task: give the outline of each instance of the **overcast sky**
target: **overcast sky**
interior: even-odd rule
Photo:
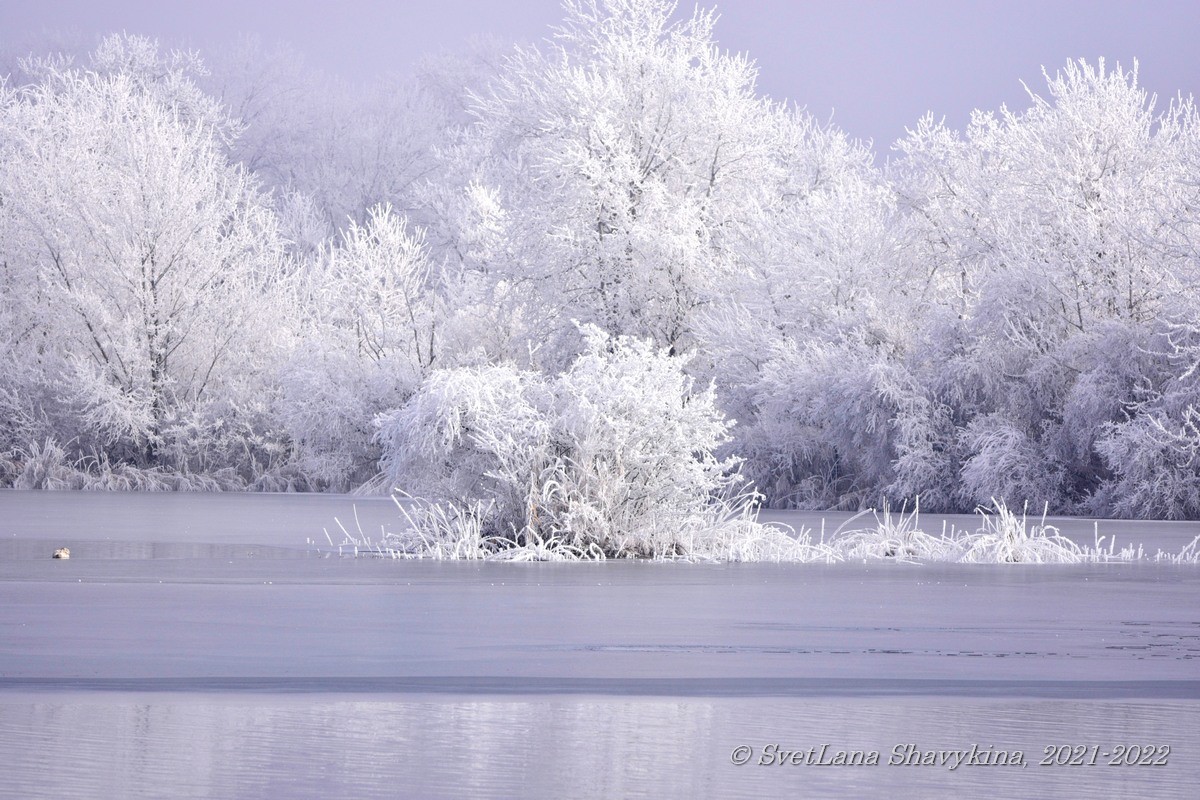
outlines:
[[[927,110],[961,128],[973,107],[996,109],[1002,102],[1024,107],[1023,79],[1034,89],[1042,86],[1041,65],[1053,70],[1072,58],[1107,58],[1110,63],[1140,61],[1141,84],[1159,94],[1163,106],[1175,93],[1200,94],[1200,2],[1185,0],[1134,3],[1114,0],[1020,0],[867,2],[863,0],[729,0],[715,4],[722,15],[716,32],[721,47],[748,54],[759,63],[761,92],[803,105],[822,120],[829,118],[856,137],[873,139],[880,154]],[[153,35],[170,42],[186,41],[202,49],[244,32],[291,43],[316,65],[354,78],[391,70],[408,71],[421,53],[456,48],[472,35],[489,33],[508,41],[537,41],[561,18],[558,0],[392,0],[342,0],[338,3],[295,0],[0,0],[0,36],[9,41],[38,40],[44,32],[63,31],[90,37],[117,30]]]

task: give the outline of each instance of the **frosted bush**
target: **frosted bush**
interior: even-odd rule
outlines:
[[[103,452],[79,456],[73,455],[76,443],[61,444],[52,437],[42,442],[15,449],[0,457],[0,466],[13,475],[12,486],[17,489],[38,490],[123,491],[157,492],[168,491],[204,492],[246,488],[245,481],[232,469],[216,470],[210,473],[189,473],[163,467],[139,467],[125,462],[113,461]]]
[[[891,430],[888,420],[894,411],[880,387],[886,369],[873,348],[860,341],[852,339],[836,343],[810,342],[803,345],[788,341],[767,351],[743,412],[748,422],[739,434],[737,448],[748,459],[748,473],[757,485],[766,487],[774,505],[805,508],[859,508],[868,492],[890,478]]]
[[[979,419],[970,424],[963,433],[968,451],[974,453],[964,464],[961,474],[964,494],[977,503],[985,501],[991,493],[1016,501],[1024,501],[1028,496],[1055,490],[1061,481],[1055,473],[1056,465],[1050,463],[1037,441],[1029,437],[1020,425],[1000,412]]]
[[[13,487],[19,489],[60,489],[71,488],[72,469],[67,462],[67,454],[63,447],[53,438],[48,438],[42,443],[33,443],[27,448],[18,448],[10,454],[13,464],[12,471],[15,475]]]
[[[1137,412],[1124,421],[1107,425],[1096,447],[1113,473],[1113,478],[1102,489],[1103,503],[1119,515],[1147,518],[1194,519],[1200,516],[1200,319],[1189,323],[1168,324],[1170,353],[1163,354],[1172,368],[1161,389],[1144,392],[1146,397],[1132,409]],[[1199,318],[1198,310],[1191,312]]]
[[[1174,519],[1194,519],[1200,516],[1200,411],[1188,405],[1173,420],[1166,411],[1140,416],[1123,425],[1111,426],[1112,434],[1100,443],[1099,448],[1118,476],[1106,488],[1114,512],[1121,516]]]
[[[582,553],[598,551],[609,556],[686,556],[710,550],[721,535],[735,529],[759,533],[752,511],[756,494],[735,495],[737,459],[718,459],[713,453],[728,440],[729,424],[716,408],[712,388],[698,390],[684,370],[686,359],[671,356],[644,340],[609,336],[591,326],[583,327],[586,349],[563,374],[553,378],[507,365],[459,368],[435,372],[408,404],[378,420],[384,471],[403,490],[450,503],[459,511],[488,503],[480,532],[493,541],[525,546],[532,542],[554,542]]]

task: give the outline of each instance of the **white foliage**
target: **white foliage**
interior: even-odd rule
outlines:
[[[427,86],[421,81],[391,75],[364,82],[341,81],[318,71],[293,50],[281,45],[269,46],[256,37],[245,37],[215,54],[212,73],[202,85],[219,98],[241,122],[241,131],[233,145],[234,157],[251,170],[282,199],[298,192],[306,197],[316,215],[305,222],[320,221],[323,239],[333,235],[348,218],[366,225],[369,209],[389,203],[411,216],[421,184],[435,172],[435,149],[458,124],[458,109],[448,108],[439,88]]]
[[[723,521],[719,500],[735,486],[734,461],[717,459],[712,453],[727,440],[728,424],[716,409],[712,389],[697,390],[683,370],[683,360],[671,357],[644,339],[611,338],[594,327],[583,329],[587,349],[557,379],[509,366],[468,367],[436,372],[406,406],[379,419],[387,475],[404,491],[449,500],[464,508],[479,502],[493,503],[487,522],[491,533],[523,544],[530,539],[559,541],[585,551],[594,546],[609,555],[670,555],[692,550],[728,524],[752,524]],[[738,508],[754,501],[747,496],[733,504]]]
[[[422,63],[418,76],[354,87],[320,76],[292,52],[247,39],[211,63],[137,35],[108,36],[89,57],[78,50],[23,61],[0,91],[0,466],[5,480],[43,486],[333,488],[380,484],[376,471],[440,502],[413,514],[431,538],[393,544],[397,551],[513,558],[578,558],[625,554],[724,559],[902,557],[999,560],[1024,524],[1002,504],[1047,503],[1056,512],[1183,518],[1200,517],[1200,116],[1190,98],[1161,107],[1130,70],[1078,61],[1047,75],[1024,108],[976,112],[962,135],[927,117],[917,122],[885,169],[876,169],[870,147],[756,93],[756,66],[716,46],[716,13],[659,0],[566,0],[563,23],[544,44],[503,53],[494,43]],[[913,513],[825,542],[756,525],[754,489],[736,493],[736,465],[778,505],[855,508],[919,495],[926,510],[968,510],[996,496],[996,518],[973,539],[921,537]],[[1028,561],[1056,542],[1046,528],[1022,552]]]
[[[1128,419],[1170,374],[1158,345],[1164,317],[1195,315],[1181,307],[1197,285],[1197,264],[1185,245],[1197,198],[1196,184],[1180,169],[1200,133],[1191,101],[1179,101],[1158,113],[1154,99],[1137,85],[1137,70],[1109,70],[1101,63],[1074,62],[1047,78],[1046,96],[1030,92],[1030,108],[977,114],[961,139],[927,117],[897,147],[903,154],[890,173],[909,215],[910,256],[928,265],[936,325],[928,327],[912,352],[927,398],[952,411],[943,417],[958,433],[941,437],[946,466],[959,465],[963,506],[997,495],[1012,503],[1049,501],[1055,510],[1155,514],[1144,501],[1120,503],[1138,480],[1115,490],[1111,474],[1124,472],[1137,437],[1144,437],[1149,461],[1156,460],[1152,423]],[[1124,444],[1101,433],[1122,429]]]
[[[797,343],[786,339],[768,351],[745,398],[752,414],[738,441],[739,451],[748,461],[748,475],[782,504],[803,507],[858,506],[868,501],[871,490],[887,482],[891,454],[889,421],[895,412],[884,390],[887,368],[873,348],[859,341]]]

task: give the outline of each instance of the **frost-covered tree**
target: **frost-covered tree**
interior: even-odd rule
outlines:
[[[270,289],[280,272],[280,246],[273,217],[250,176],[225,157],[226,117],[187,78],[187,59],[157,58],[147,40],[112,36],[95,53],[96,71],[44,66],[39,82],[5,91],[0,101],[0,197],[4,226],[0,255],[11,291],[4,292],[12,347],[21,353],[28,400],[56,406],[29,410],[32,415],[60,414],[53,433],[68,438],[78,436],[150,465],[161,462],[174,430],[195,424],[198,408],[253,402],[272,320]]]
[[[517,49],[471,107],[475,122],[447,154],[449,178],[430,198],[446,250],[468,269],[486,276],[490,302],[527,324],[529,338],[552,342],[547,363],[570,354],[559,341],[576,337],[573,320],[596,324],[610,333],[643,335],[678,353],[692,348],[696,314],[746,270],[739,253],[749,222],[769,200],[781,120],[777,109],[754,93],[755,69],[747,59],[719,51],[712,38],[714,14],[703,10],[676,21],[674,4],[660,0],[568,0],[565,22],[543,46]]]
[[[518,49],[471,108],[477,120],[447,154],[450,180],[433,187],[434,239],[475,278],[473,302],[487,322],[488,353],[551,369],[561,368],[574,350],[575,319],[598,325],[609,333],[645,336],[676,353],[694,352],[693,372],[715,380],[725,410],[741,421],[732,450],[748,457],[747,471],[779,502],[830,504],[860,487],[876,486],[890,459],[886,424],[861,433],[842,402],[823,403],[826,371],[796,364],[801,356],[854,366],[864,357],[886,365],[908,334],[908,310],[923,294],[896,256],[895,200],[864,145],[756,94],[754,65],[718,49],[713,40],[715,15],[703,10],[677,19],[675,4],[655,0],[565,3],[566,20],[544,47]],[[857,387],[853,404],[887,418],[889,408],[875,382],[847,374],[843,385]],[[837,474],[816,490],[812,477],[818,473]],[[870,463],[871,478],[854,474]]]
[[[1092,505],[1098,512],[1129,517],[1180,519],[1200,519],[1200,312],[1186,315],[1187,322],[1164,321],[1165,334],[1157,340],[1157,347],[1146,360],[1152,365],[1139,378],[1134,400],[1127,405],[1125,419],[1105,424],[1095,445],[1113,476],[1102,485]],[[1194,305],[1195,291],[1184,305]]]
[[[459,123],[462,99],[448,97],[446,88],[435,83],[440,70],[457,63],[444,59],[445,66],[431,65],[418,79],[391,75],[354,83],[311,68],[297,52],[283,45],[269,46],[250,36],[217,53],[212,71],[202,84],[240,120],[242,131],[233,144],[233,155],[272,189],[299,252],[311,252],[319,246],[310,227],[322,227],[322,238],[331,238],[351,220],[362,225],[375,205],[389,204],[411,218],[418,205],[417,195],[436,169],[435,149]]]
[[[868,147],[796,113],[790,121],[789,147],[781,149],[773,202],[755,220],[754,233],[739,250],[751,273],[728,286],[726,296],[713,304],[699,322],[702,350],[729,413],[739,420],[734,447],[747,461],[745,472],[762,487],[773,504],[810,506],[855,505],[873,498],[887,474],[892,456],[890,385],[901,378],[897,363],[912,336],[924,288],[898,256],[900,235],[893,193],[875,167]]]
[[[493,533],[623,553],[674,553],[685,543],[662,516],[713,521],[711,498],[731,489],[734,463],[777,505],[858,507],[920,496],[922,509],[967,510],[992,498],[1073,512],[1183,518],[1200,515],[1200,121],[1190,99],[1160,107],[1129,71],[1078,61],[1051,75],[1025,108],[976,113],[963,134],[923,118],[879,170],[868,146],[756,93],[754,64],[716,47],[712,11],[679,12],[669,0],[566,0],[564,22],[545,43],[501,53],[494,43],[424,62],[415,76],[350,85],[319,74],[290,51],[245,40],[207,68],[194,52],[166,50],[144,36],[109,36],[97,48],[2,62],[13,76],[0,89],[0,480],[74,486],[52,467],[83,457],[145,475],[220,474],[220,486],[350,489],[383,469],[406,489],[459,503],[493,502],[486,524]]]
[[[442,305],[436,275],[432,274],[422,236],[409,230],[406,221],[386,205],[372,208],[364,225],[353,224],[291,282],[293,304],[301,320],[291,354],[282,372],[278,415],[296,450],[299,467],[314,484],[344,489],[367,480],[377,472],[379,449],[373,442],[375,415],[404,403],[439,360]]]
[[[737,451],[749,460],[746,469],[776,503],[852,507],[921,495],[923,508],[964,511],[993,497],[1051,503],[1056,510],[1180,515],[1193,502],[1192,455],[1183,351],[1197,276],[1195,236],[1196,183],[1185,166],[1197,132],[1191,101],[1177,101],[1161,114],[1131,73],[1079,62],[1048,78],[1048,97],[1031,94],[1030,109],[977,114],[964,137],[925,118],[903,142],[885,180],[834,131],[811,131],[793,148],[791,189],[781,192],[778,207],[789,209],[760,227],[759,246],[742,250],[757,276],[738,283],[704,321],[702,338],[727,406],[739,420]]]
[[[1170,295],[1165,300],[1161,316],[1152,327],[1157,334],[1147,352],[1150,368],[1143,371],[1124,419],[1106,425],[1096,445],[1113,476],[1102,487],[1093,509],[1104,513],[1147,518],[1200,518],[1200,212],[1200,120],[1193,102],[1179,103],[1173,122],[1178,132],[1174,145],[1175,173],[1154,201],[1157,218],[1155,245],[1162,261],[1174,265]]]

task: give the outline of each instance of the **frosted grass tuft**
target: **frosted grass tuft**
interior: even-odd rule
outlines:
[[[432,502],[395,493],[393,497],[402,523],[398,532],[383,530],[374,539],[356,523],[353,531],[336,521],[343,538],[338,546],[326,530],[327,540],[343,554],[403,559],[545,562],[603,561],[614,557],[697,563],[815,563],[828,564],[879,560],[906,563],[1020,564],[1083,564],[1151,561],[1172,564],[1200,564],[1200,536],[1176,553],[1160,551],[1151,556],[1141,546],[1117,546],[1115,537],[1095,536],[1093,545],[1081,545],[1065,537],[1042,516],[1031,521],[1025,508],[1019,516],[1000,499],[978,509],[979,525],[975,531],[944,530],[937,536],[925,532],[920,525],[919,499],[895,512],[885,503],[881,513],[871,509],[858,513],[831,534],[816,537],[810,528],[759,522],[753,492],[714,501],[707,509],[674,521],[669,539],[674,543],[670,549],[646,552],[640,542],[581,542],[568,535],[545,534],[528,526],[507,535],[487,532],[492,503],[475,502],[468,505]],[[855,524],[869,516],[875,523],[860,527]]]

